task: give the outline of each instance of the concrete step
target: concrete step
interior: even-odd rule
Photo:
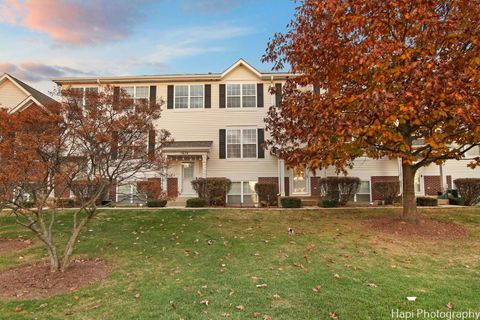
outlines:
[[[449,205],[449,199],[438,199],[438,205]]]

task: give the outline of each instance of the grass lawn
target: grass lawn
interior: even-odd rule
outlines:
[[[274,319],[331,319],[329,312],[335,312],[339,319],[391,319],[391,310],[412,311],[418,309],[449,311],[446,304],[451,302],[456,310],[480,310],[480,208],[460,209],[422,209],[426,217],[463,224],[470,232],[466,239],[447,241],[418,241],[376,232],[361,223],[365,217],[398,214],[400,209],[298,210],[178,210],[170,209],[154,211],[124,210],[104,210],[82,235],[76,251],[77,256],[105,259],[114,269],[106,280],[71,293],[40,300],[14,300],[0,299],[0,319],[253,319],[255,312],[260,320],[266,315]],[[0,270],[45,259],[45,251],[37,240],[31,248],[0,256]],[[2,215],[0,219],[0,237],[31,236],[28,232],[13,224],[13,219]],[[56,225],[61,231],[67,230],[68,215],[63,213]],[[406,296],[418,296],[416,303],[407,301]],[[293,228],[296,235],[289,235],[288,228]]]

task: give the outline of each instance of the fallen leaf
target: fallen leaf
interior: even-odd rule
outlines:
[[[340,279],[338,278],[340,278],[340,275],[338,274],[334,274],[334,278]]]
[[[338,315],[334,312],[329,312],[329,315],[330,319],[336,320],[338,319]]]
[[[48,306],[48,304],[46,303],[44,303],[40,305],[39,308],[44,308]]]
[[[273,298],[278,299],[282,298],[279,296],[281,295],[276,294],[275,295],[274,293]]]
[[[254,312],[253,314],[253,318],[257,318],[261,316],[261,313],[259,312]]]
[[[190,250],[185,250],[184,253],[185,256],[190,256]]]
[[[451,310],[452,309],[454,308],[454,305],[450,302],[447,303],[447,308]]]
[[[80,298],[77,294],[75,297],[74,295],[74,300],[78,301]]]
[[[203,293],[201,291],[197,291],[196,293],[198,297],[199,295],[199,297],[203,296]]]
[[[377,288],[378,286],[374,283],[369,283],[367,286],[370,288]]]
[[[312,287],[312,291],[315,293],[319,293],[318,292],[321,287],[321,285],[319,284],[317,285],[313,288]]]
[[[200,304],[203,304],[207,306],[209,305],[209,300],[205,299],[201,301],[200,300]]]
[[[230,317],[232,315],[229,313],[223,313],[222,316],[226,317]]]
[[[15,308],[15,312],[21,312],[23,310],[21,306],[16,306]]]
[[[242,305],[237,305],[235,308],[241,311],[244,311],[244,306]]]
[[[230,289],[229,292],[229,296],[231,296],[236,292],[232,289]]]
[[[174,310],[178,309],[177,308],[175,303],[171,303],[171,308]]]
[[[268,285],[264,283],[265,284],[259,284],[255,286],[258,288],[266,288]]]
[[[136,295],[134,296],[136,299],[140,298],[140,293],[136,293],[138,294],[134,294]]]
[[[272,319],[269,315],[265,314],[263,317],[263,320],[271,320]]]

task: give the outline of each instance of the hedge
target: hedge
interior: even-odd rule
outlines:
[[[55,205],[61,208],[73,208],[74,206],[74,199],[68,198],[59,198],[55,199]]]
[[[167,203],[167,200],[163,199],[149,199],[151,200],[147,200],[147,207],[165,207]]]
[[[260,205],[263,206],[276,206],[278,203],[278,185],[274,183],[260,183],[260,182],[255,185],[255,190],[258,195],[258,200]]]
[[[476,204],[480,202],[480,178],[461,178],[456,180],[455,178],[454,183],[457,188],[459,196],[463,199],[466,206],[471,206]]]
[[[186,207],[193,208],[200,207],[204,207],[206,204],[206,200],[202,198],[191,198],[186,201]]]
[[[225,205],[226,201],[226,196],[230,190],[232,184],[230,180],[226,178],[220,177],[214,177],[210,178],[198,178],[192,181],[192,185],[193,189],[197,192],[199,198],[205,199],[206,203],[209,205]]]
[[[300,198],[292,197],[285,197],[280,199],[281,206],[285,208],[300,208],[301,206],[301,200]]]
[[[416,201],[417,206],[438,206],[438,200],[437,198],[425,197],[418,197],[417,196]]]
[[[343,206],[347,204],[349,200],[353,198],[356,193],[357,193],[360,186],[360,179],[356,177],[328,177],[320,179],[320,184],[321,192],[325,200],[333,200],[338,201],[339,205]]]
[[[380,181],[372,184],[372,188],[373,192],[379,194],[380,196],[380,200],[384,200],[384,204],[388,205],[393,204],[400,191],[400,185],[399,181]]]
[[[449,198],[449,204],[452,205],[457,205],[461,206],[465,205],[465,203],[463,199],[459,198]]]
[[[326,208],[330,208],[337,207],[339,206],[339,202],[337,200],[333,200],[325,199],[326,200],[322,200],[319,204],[319,206]]]

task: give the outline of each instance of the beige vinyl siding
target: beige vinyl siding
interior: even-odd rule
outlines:
[[[20,89],[14,84],[11,81],[7,80],[0,84],[0,106],[5,107],[8,109],[11,109],[15,107],[26,98],[27,98],[27,94]]]

